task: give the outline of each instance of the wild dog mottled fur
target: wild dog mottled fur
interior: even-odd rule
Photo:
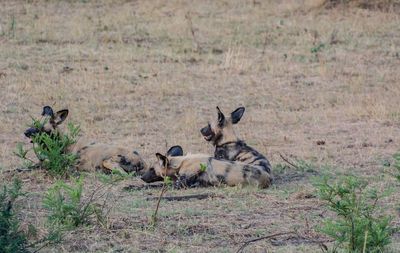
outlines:
[[[203,154],[191,154],[183,155],[183,149],[179,146],[175,146],[170,148],[166,156],[159,153],[156,154],[157,160],[144,174],[142,178],[145,182],[149,183],[163,180],[164,176],[169,176],[172,180],[177,181],[187,186],[197,185],[204,186],[216,186],[222,184],[226,184],[230,186],[243,185],[256,185],[262,188],[268,187],[270,183],[270,175],[261,168],[240,162],[236,162],[220,159]],[[205,170],[203,170],[200,164],[206,165]],[[165,165],[167,169],[165,170]]]
[[[239,162],[242,162],[260,169],[269,174],[271,173],[271,166],[268,160],[264,156],[254,149],[238,138],[233,125],[239,122],[245,110],[245,107],[240,107],[231,113],[230,117],[226,117],[217,106],[217,116],[215,120],[211,122],[209,122],[207,126],[201,129],[201,133],[205,139],[213,144],[215,148],[214,155],[216,158]]]
[[[119,169],[121,168],[128,173],[135,171],[138,174],[142,174],[146,166],[146,165],[140,156],[136,151],[132,151],[125,148],[114,146],[93,141],[88,141],[80,138],[76,143],[67,148],[64,152],[78,155],[79,157],[77,165],[78,170],[88,171],[95,170],[100,170],[106,172],[115,169]],[[34,128],[30,128],[23,133],[29,138],[37,134],[40,134],[44,132],[48,134],[53,138],[60,138],[62,135],[62,129],[60,129],[60,124],[68,117],[68,110],[61,110],[55,113],[50,106],[45,106],[43,109],[42,116],[49,117],[45,125],[40,128],[42,129]]]

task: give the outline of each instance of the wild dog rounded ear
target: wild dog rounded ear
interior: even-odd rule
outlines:
[[[219,126],[223,126],[225,123],[225,118],[224,114],[223,114],[218,106],[216,108],[218,112],[218,122]]]
[[[61,110],[57,112],[53,115],[51,120],[52,122],[53,123],[57,125],[61,124],[67,117],[68,115],[68,111],[69,113],[68,109],[63,109],[65,110]]]
[[[235,111],[231,113],[231,116],[232,124],[234,124],[238,123],[243,115],[243,114],[245,110],[245,108],[244,107],[240,107],[235,110]]]
[[[43,110],[41,115],[43,116],[47,115],[52,117],[54,114],[52,108],[49,106],[45,106],[44,105]]]
[[[183,150],[181,146],[177,145],[172,147],[168,150],[167,155],[168,156],[183,156]]]
[[[156,153],[156,156],[161,166],[166,166],[164,165],[168,164],[168,160],[167,157],[159,153]]]

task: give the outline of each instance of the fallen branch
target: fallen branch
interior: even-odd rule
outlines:
[[[133,185],[127,186],[122,189],[128,191],[144,190],[151,189],[162,188],[164,184],[153,184],[151,185],[137,186]]]
[[[130,191],[143,190],[161,188],[165,185],[163,184],[153,184],[149,185],[139,186],[132,185],[124,187],[123,190]],[[179,181],[178,181],[173,184],[169,185],[172,189],[181,189],[196,188],[196,187],[203,188],[208,186],[202,185],[200,183],[196,183],[191,185],[186,185],[183,183]]]
[[[170,201],[179,201],[192,199],[196,199],[200,200],[205,199],[211,197],[222,197],[215,194],[197,194],[193,195],[178,196],[166,197],[162,197],[163,200]],[[154,200],[159,198],[157,197],[150,197],[145,199],[148,201]]]
[[[292,234],[296,234],[296,233],[292,231],[290,232],[283,232],[270,235],[254,239],[244,242],[242,246],[235,252],[237,253],[242,252],[244,248],[250,244],[250,243],[262,240],[269,239],[279,236],[283,235]]]
[[[27,172],[35,170],[43,170],[44,168],[39,165],[35,165],[30,168],[29,167],[23,168],[19,168],[7,170],[2,171],[5,173],[19,172],[19,173],[23,172]]]
[[[331,242],[334,240],[319,240],[309,239],[305,237],[300,235],[296,232],[292,231],[289,232],[283,232],[270,235],[254,239],[244,242],[242,246],[240,247],[236,253],[243,251],[243,249],[251,243],[254,242],[262,240],[270,239],[283,235],[287,235],[292,234],[297,236],[297,238],[302,239],[307,242],[315,244],[318,244],[319,246],[323,251],[328,249],[326,245],[323,243]]]
[[[291,162],[280,153],[279,154],[280,156],[283,160],[294,168],[298,170],[299,170],[298,166],[297,166],[293,163]]]

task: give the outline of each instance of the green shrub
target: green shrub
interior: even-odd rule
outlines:
[[[44,208],[51,212],[48,218],[51,224],[59,224],[64,225],[68,228],[78,227],[77,226],[89,224],[93,218],[102,219],[102,209],[98,204],[94,202],[94,197],[95,191],[85,202],[82,197],[83,183],[84,175],[81,175],[79,180],[72,179],[72,186],[67,185],[59,181],[45,193],[43,202]]]
[[[365,242],[366,252],[381,252],[386,245],[390,244],[390,238],[398,229],[393,228],[391,222],[393,218],[382,214],[382,208],[378,202],[382,198],[388,195],[389,191],[379,194],[376,190],[367,188],[368,183],[355,176],[341,176],[336,183],[329,182],[328,176],[326,175],[321,178],[317,179],[317,182],[313,184],[317,191],[319,198],[325,202],[326,208],[336,214],[335,218],[330,218],[323,222],[323,226],[317,229],[330,237],[336,240],[333,252],[338,248],[342,248],[349,252],[363,252]]]
[[[28,248],[37,251],[47,246],[59,243],[62,239],[62,235],[61,230],[56,227],[51,226],[47,236],[39,239],[37,237],[33,243],[28,243],[27,237],[29,233],[21,231],[19,221],[16,216],[17,212],[16,201],[18,197],[25,195],[21,190],[22,185],[20,180],[15,178],[12,187],[8,188],[5,184],[3,190],[0,194],[0,253],[16,253],[29,252]],[[36,236],[36,229],[31,225],[29,225],[29,231]]]
[[[21,180],[15,179],[12,187],[8,189],[6,185],[3,186],[3,190],[0,194],[0,252],[26,252],[27,242],[27,238],[26,234],[22,233],[19,227],[20,225],[18,220],[16,217],[16,213],[15,202],[18,197],[22,195],[21,191]]]
[[[69,134],[62,135],[56,130],[51,134],[43,132],[32,137],[33,146],[32,148],[37,158],[39,159],[41,167],[45,168],[51,175],[63,177],[70,174],[77,162],[78,156],[74,154],[67,153],[67,148],[76,143],[76,138],[80,131],[80,125],[75,127],[71,121],[68,125],[69,130]],[[26,156],[29,150],[24,150],[20,143],[17,147],[17,152],[13,153],[31,164],[34,162],[29,159]],[[29,126],[39,129],[42,129],[49,119],[48,116],[42,123],[32,117],[33,124]]]

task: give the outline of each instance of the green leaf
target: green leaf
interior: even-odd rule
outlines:
[[[17,146],[17,149],[18,153],[14,152],[13,152],[15,156],[19,157],[23,159],[26,159],[26,154],[27,154],[29,150],[23,150],[23,148],[22,144],[19,143]]]

